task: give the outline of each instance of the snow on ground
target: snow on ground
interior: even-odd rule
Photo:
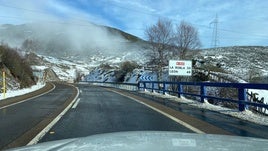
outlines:
[[[231,109],[224,107],[213,105],[205,101],[205,103],[203,103],[196,101],[187,99],[183,97],[181,98],[179,98],[175,96],[167,95],[169,94],[164,95],[157,93],[153,93],[148,91],[144,92],[144,93],[157,96],[158,97],[164,98],[168,98],[174,101],[188,104],[202,109],[206,109],[218,112],[224,114],[232,116],[238,118],[248,121],[253,122],[259,124],[268,126],[268,116],[258,115],[260,114],[255,114],[252,112],[248,110],[241,112],[237,109]]]
[[[68,60],[60,59],[48,56],[44,56],[38,55],[41,57],[45,60],[51,63],[51,68],[57,75],[60,79],[65,81],[71,79],[76,79],[78,73],[82,75],[87,75],[89,71],[89,65],[80,61],[76,61],[78,62]]]
[[[257,96],[259,99],[264,98],[264,103],[268,104],[268,90],[264,90],[250,89],[249,92],[252,92],[257,94]]]
[[[48,68],[47,66],[32,66],[30,67],[34,70],[37,70],[42,71]]]
[[[39,83],[29,88],[22,89],[18,90],[7,90],[5,97],[6,98],[8,98],[22,95],[35,91],[39,89],[40,89],[46,85],[42,83]],[[1,93],[1,97],[0,101],[3,100],[3,93]]]

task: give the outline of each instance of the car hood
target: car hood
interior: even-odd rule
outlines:
[[[186,133],[176,132],[154,131],[133,131],[131,132],[122,132],[110,133],[95,135],[79,138],[62,140],[43,143],[41,143],[34,145],[11,149],[17,151],[40,150],[44,151],[51,150],[71,150],[82,151],[86,150],[95,151],[136,151],[144,150],[161,151],[172,151],[185,150],[189,151],[204,150],[250,150],[268,150],[268,139],[260,139],[247,137],[243,137],[223,135],[201,134]]]

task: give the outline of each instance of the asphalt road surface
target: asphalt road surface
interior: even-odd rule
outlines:
[[[0,109],[0,149],[26,145],[34,136],[29,133],[29,135],[25,137],[24,135],[28,132],[34,129],[39,129],[35,127],[43,120],[51,115],[59,108],[73,95],[74,91],[74,87],[69,86],[61,84],[55,84],[56,88],[51,92],[36,98],[31,99],[22,103]],[[13,144],[10,146],[8,145]]]
[[[256,124],[211,111],[197,108],[181,103],[175,103],[169,100],[154,97],[135,92],[128,92],[116,90],[127,95],[124,96],[114,92],[109,89],[101,87],[89,85],[78,85],[80,91],[80,95],[75,104],[70,109],[52,128],[39,142],[43,142],[81,137],[112,132],[133,131],[172,131],[193,133],[193,131],[142,104],[138,103],[126,96],[132,95],[132,98],[138,98],[152,105],[156,106],[152,102],[161,106],[161,108],[170,113],[172,113],[184,121],[189,123],[206,133],[215,134],[220,134],[246,136],[264,138],[268,138],[268,127]],[[56,89],[48,94],[29,101],[6,108],[0,110],[0,118],[1,122],[0,127],[0,149],[9,144],[31,129],[46,117],[47,117],[60,106],[66,103],[66,99],[73,95],[73,88],[65,85],[57,85]]]
[[[131,92],[134,94],[161,104],[173,109],[191,116],[213,125],[231,133],[233,135],[250,137],[263,138],[268,139],[268,126],[261,125],[251,122],[240,119],[216,112],[205,109],[202,109],[187,105],[188,104],[179,103],[172,101],[168,99],[158,98],[154,96],[148,95],[143,93]]]
[[[192,131],[177,123],[157,112],[150,109],[149,108],[130,99],[101,87],[86,85],[79,85],[79,89],[81,90],[79,102],[62,118],[40,142],[44,142],[69,138],[73,138],[86,136],[103,133],[126,131],[151,130],[168,131],[191,132]],[[216,112],[197,108],[184,104],[180,104],[172,102],[169,100],[153,97],[135,92],[131,93],[166,106],[175,110],[186,114],[203,121],[228,133],[227,135],[248,136],[246,137],[268,138],[268,126],[259,125]],[[203,129],[206,129],[206,133],[211,133],[210,128],[203,124]],[[197,121],[195,124],[201,127],[202,124]]]
[[[53,128],[39,142],[44,142],[64,139],[71,138],[82,137],[97,134],[107,133],[111,132],[134,131],[146,130],[163,131],[171,131],[188,132],[192,132],[192,131],[159,113],[149,108],[126,97],[121,95],[105,89],[101,87],[86,85],[79,85],[80,93],[79,100],[78,104],[75,104]]]

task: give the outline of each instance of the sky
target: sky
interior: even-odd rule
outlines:
[[[198,30],[199,35],[203,48],[231,46],[268,46],[268,1],[264,0],[22,0],[0,0],[0,24],[20,24],[36,22],[42,22],[59,23],[68,22],[74,25],[80,26],[89,22],[101,25],[110,26],[124,31],[146,40],[145,29],[156,23],[159,18],[170,19],[174,25],[174,27],[182,21],[188,22]],[[215,33],[217,33],[216,39],[215,37]]]

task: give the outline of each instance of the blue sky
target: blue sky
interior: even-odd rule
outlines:
[[[203,48],[207,48],[212,46],[212,41],[213,24],[209,24],[215,19],[216,13],[218,17],[218,46],[253,45],[268,46],[268,1],[264,0],[22,0],[0,0],[0,24],[20,24],[30,22],[37,22],[41,21],[52,22],[63,22],[67,21],[76,24],[84,24],[91,22],[102,25],[111,26],[145,39],[144,30],[149,26],[153,24],[160,18],[169,18],[174,24],[178,24],[183,20],[190,23],[198,29]]]

